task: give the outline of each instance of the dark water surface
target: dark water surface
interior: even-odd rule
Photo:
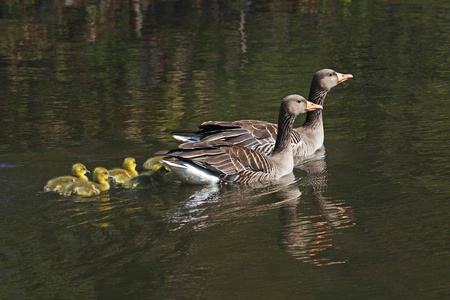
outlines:
[[[450,119],[450,2],[446,0],[408,1],[367,0],[299,1],[56,1],[4,1],[0,5],[0,299],[449,299],[450,241],[449,233]],[[97,198],[67,198],[41,192],[48,179],[69,173],[72,163],[83,162],[91,171],[97,166],[118,167],[126,156],[135,156],[139,166],[156,151],[177,146],[169,133],[171,129],[194,128],[204,120],[258,119],[276,122],[279,103],[285,95],[296,93],[307,96],[313,73],[325,67],[353,74],[354,78],[334,88],[327,96],[324,113],[325,149],[295,169],[293,176],[275,185],[259,188],[186,186],[174,182],[130,191],[116,187]]]

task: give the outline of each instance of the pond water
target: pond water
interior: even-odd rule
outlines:
[[[449,195],[450,155],[449,133],[450,95],[450,2],[446,0],[408,1],[369,0],[291,1],[159,1],[7,0],[0,3],[0,178],[1,254],[0,299],[395,299],[442,299],[450,297]],[[91,170],[98,166],[119,167],[126,156],[135,156],[139,167],[157,151],[177,147],[170,133],[173,129],[193,129],[204,120],[260,119],[275,122],[281,98],[294,93],[307,96],[312,75],[322,67],[353,74],[354,78],[332,89],[324,104],[325,148],[295,168],[293,175],[277,184],[254,188],[234,186],[216,187],[192,186],[171,182],[130,190],[115,187],[101,196],[89,198],[69,198],[42,192],[47,179],[69,173],[72,163],[82,162]]]

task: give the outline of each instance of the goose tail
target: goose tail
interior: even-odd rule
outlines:
[[[163,159],[159,161],[167,166],[181,181],[186,183],[193,184],[216,184],[220,182],[219,178],[211,173],[207,170],[199,167],[187,161],[177,160],[169,160]]]
[[[196,136],[187,136],[177,135],[173,135],[173,138],[178,141],[185,142],[195,142],[200,141],[200,137]]]

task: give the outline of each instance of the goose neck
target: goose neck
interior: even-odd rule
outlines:
[[[278,126],[278,130],[276,142],[272,154],[275,154],[288,150],[290,151],[291,143],[291,133],[295,117],[285,112],[281,112],[279,117]]]
[[[310,129],[314,129],[320,126],[322,126],[322,110],[315,110],[317,111],[313,111],[307,112],[305,121],[302,126],[303,127]],[[328,91],[320,89],[321,88],[312,88],[310,91],[309,97],[309,101],[310,101],[316,104],[323,105],[326,96]]]

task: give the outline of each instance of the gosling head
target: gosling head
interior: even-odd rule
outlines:
[[[123,165],[123,169],[128,170],[135,170],[136,166],[137,166],[136,163],[135,158],[131,157],[128,157],[124,159]]]
[[[111,176],[106,168],[100,167],[98,167],[94,169],[93,176],[93,180],[98,183],[102,183],[106,182],[109,177]]]
[[[89,171],[84,165],[80,163],[77,163],[72,166],[72,172],[73,176],[80,178],[86,178],[87,181],[87,177],[84,175],[87,173],[89,173]]]

